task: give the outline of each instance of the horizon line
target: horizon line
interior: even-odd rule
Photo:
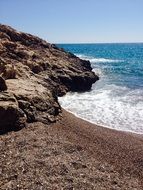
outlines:
[[[57,42],[53,43],[55,42],[51,42],[49,43],[56,44],[142,44],[143,42],[143,41],[141,42]]]

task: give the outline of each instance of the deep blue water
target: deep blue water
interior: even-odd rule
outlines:
[[[71,93],[59,99],[63,107],[68,110],[85,119],[97,124],[107,127],[114,128],[120,130],[133,131],[131,132],[143,133],[143,43],[137,44],[63,44],[57,45],[63,48],[67,51],[71,52],[83,59],[90,60],[93,69],[95,73],[99,75],[100,79],[98,82],[93,85],[92,90],[93,91],[80,94],[76,93]]]

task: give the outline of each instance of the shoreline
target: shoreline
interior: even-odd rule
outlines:
[[[87,119],[81,117],[77,114],[69,110],[68,110],[61,106],[63,110],[64,110],[69,113],[75,116],[75,117],[85,121],[92,124],[93,125],[98,126],[102,128],[114,130],[118,132],[130,133],[131,134],[136,135],[143,136],[143,133],[134,132],[130,130],[128,130],[116,129],[108,126],[104,126],[93,122]]]
[[[89,93],[83,95],[74,94],[70,96],[70,94],[65,98],[61,99],[62,104],[65,108],[76,116],[94,124],[100,125],[104,127],[114,129],[118,131],[123,131],[141,135],[143,135],[143,122],[141,112],[142,114],[142,90],[140,81],[141,81],[140,75],[137,75],[138,71],[131,73],[133,66],[135,71],[137,65],[142,62],[141,59],[137,59],[136,55],[141,54],[140,47],[136,46],[130,46],[130,48],[123,46],[115,47],[116,56],[115,57],[112,51],[112,46],[102,46],[102,48],[98,46],[72,46],[64,44],[66,45],[61,46],[69,51],[74,52],[76,56],[79,56],[79,58],[89,60],[92,67],[93,72],[95,68],[95,72],[98,76],[98,70],[102,71],[103,75],[99,76],[99,81],[92,86],[91,94]],[[127,57],[130,53],[134,53],[134,58]],[[126,66],[130,68],[127,72],[124,72]],[[120,54],[120,49],[127,55]],[[119,65],[114,63],[122,61],[120,65]],[[111,55],[107,54],[110,50]],[[133,61],[133,65],[129,64]],[[98,52],[96,56],[96,51]],[[135,82],[130,82],[133,80]],[[94,107],[97,109],[92,109]]]

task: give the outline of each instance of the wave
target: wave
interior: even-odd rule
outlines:
[[[143,132],[143,108],[142,110],[143,104],[143,100],[142,93],[143,95],[143,90],[135,90],[131,91],[131,90],[125,87],[119,87],[115,85],[110,85],[106,86],[106,84],[104,88],[98,88],[98,85],[95,85],[95,89],[90,92],[82,93],[70,93],[63,97],[59,98],[59,101],[62,107],[71,112],[75,114],[79,117],[101,126],[116,129],[116,130],[129,131],[142,134]]]
[[[105,58],[96,58],[88,56],[81,54],[76,54],[76,56],[84,60],[88,60],[92,63],[115,63],[122,62],[122,60],[109,59]]]
[[[94,63],[117,63],[122,61],[120,60],[106,59],[104,58],[93,58],[89,60],[91,61],[89,62]]]

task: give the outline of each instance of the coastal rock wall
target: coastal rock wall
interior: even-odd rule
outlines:
[[[51,122],[55,122],[58,115],[61,111],[61,108],[56,97],[64,95],[67,91],[76,91],[80,92],[92,89],[91,88],[92,84],[98,80],[98,76],[93,72],[89,61],[82,60],[70,53],[64,51],[64,50],[37,37],[26,33],[19,32],[12,28],[8,26],[0,24],[0,120],[3,122],[0,122],[0,129],[1,133],[7,129],[16,129],[21,126],[25,126],[25,122],[31,122],[40,121],[47,124]],[[7,121],[6,117],[10,118]]]

